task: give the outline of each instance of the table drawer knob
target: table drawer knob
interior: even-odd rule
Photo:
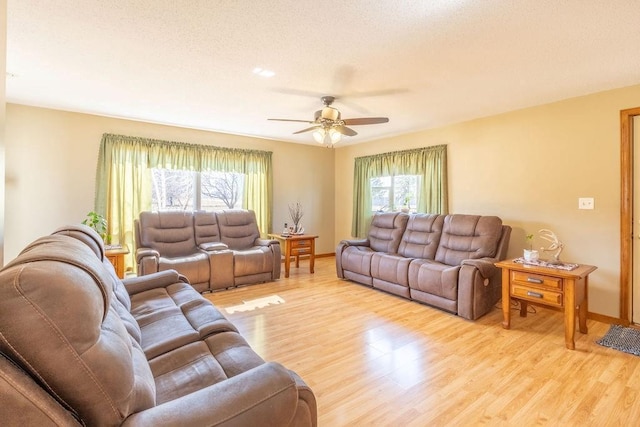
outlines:
[[[538,278],[530,277],[528,277],[526,282],[538,284],[543,284],[543,280]]]
[[[538,298],[543,298],[543,294],[536,292],[531,291],[527,291],[527,296]]]

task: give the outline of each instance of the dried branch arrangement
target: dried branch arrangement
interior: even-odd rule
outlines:
[[[302,217],[304,212],[303,211],[302,205],[298,202],[294,203],[296,204],[289,204],[289,211],[291,219],[295,226],[295,229],[298,230],[298,226]]]

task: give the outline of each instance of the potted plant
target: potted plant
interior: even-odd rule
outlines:
[[[539,254],[537,250],[532,250],[533,244],[533,239],[534,235],[532,234],[527,234],[525,237],[528,247],[528,249],[524,249],[524,258],[526,261],[533,262],[537,261],[539,258]]]
[[[404,200],[404,204],[401,208],[401,212],[405,213],[409,213],[410,211],[410,206],[411,196],[409,195],[407,195]]]
[[[87,214],[87,217],[81,223],[87,225],[92,228],[101,236],[103,240],[107,243],[108,238],[107,231],[107,224],[106,220],[104,216],[94,211],[92,211]]]

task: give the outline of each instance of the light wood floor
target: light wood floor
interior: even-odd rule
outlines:
[[[477,321],[471,322],[436,309],[337,278],[333,258],[316,259],[315,275],[309,275],[307,261],[301,261],[300,269],[292,268],[291,276],[273,283],[249,286],[207,295],[237,327],[254,349],[266,360],[279,362],[298,373],[314,391],[317,399],[319,426],[462,426],[489,425],[522,426],[545,425],[579,426],[640,425],[640,358],[597,345],[595,341],[605,334],[610,325],[588,320],[588,335],[576,333],[576,351],[565,349],[562,314],[541,308],[523,319],[514,312],[511,331],[501,328],[502,312],[497,308]],[[226,313],[225,308],[272,295],[280,297],[284,303],[242,312]]]

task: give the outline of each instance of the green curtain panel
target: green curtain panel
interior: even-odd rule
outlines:
[[[272,215],[272,152],[226,148],[192,144],[110,134],[104,134],[100,146],[96,177],[95,210],[105,216],[108,224],[108,233],[115,243],[125,244],[134,249],[134,221],[142,211],[151,210],[152,191],[151,186],[151,171],[155,168],[161,168],[187,170],[199,172],[212,171],[241,173],[245,175],[245,188],[243,206],[256,212],[257,222],[262,233],[271,231]],[[126,268],[135,267],[133,249],[125,260]]]
[[[447,170],[446,145],[439,145],[430,147],[386,153],[369,156],[355,158],[354,172],[352,235],[363,239],[367,234],[372,217],[371,179],[377,177],[400,175],[420,175],[421,187],[421,193],[418,199],[418,212],[446,214],[448,209],[447,190]]]

